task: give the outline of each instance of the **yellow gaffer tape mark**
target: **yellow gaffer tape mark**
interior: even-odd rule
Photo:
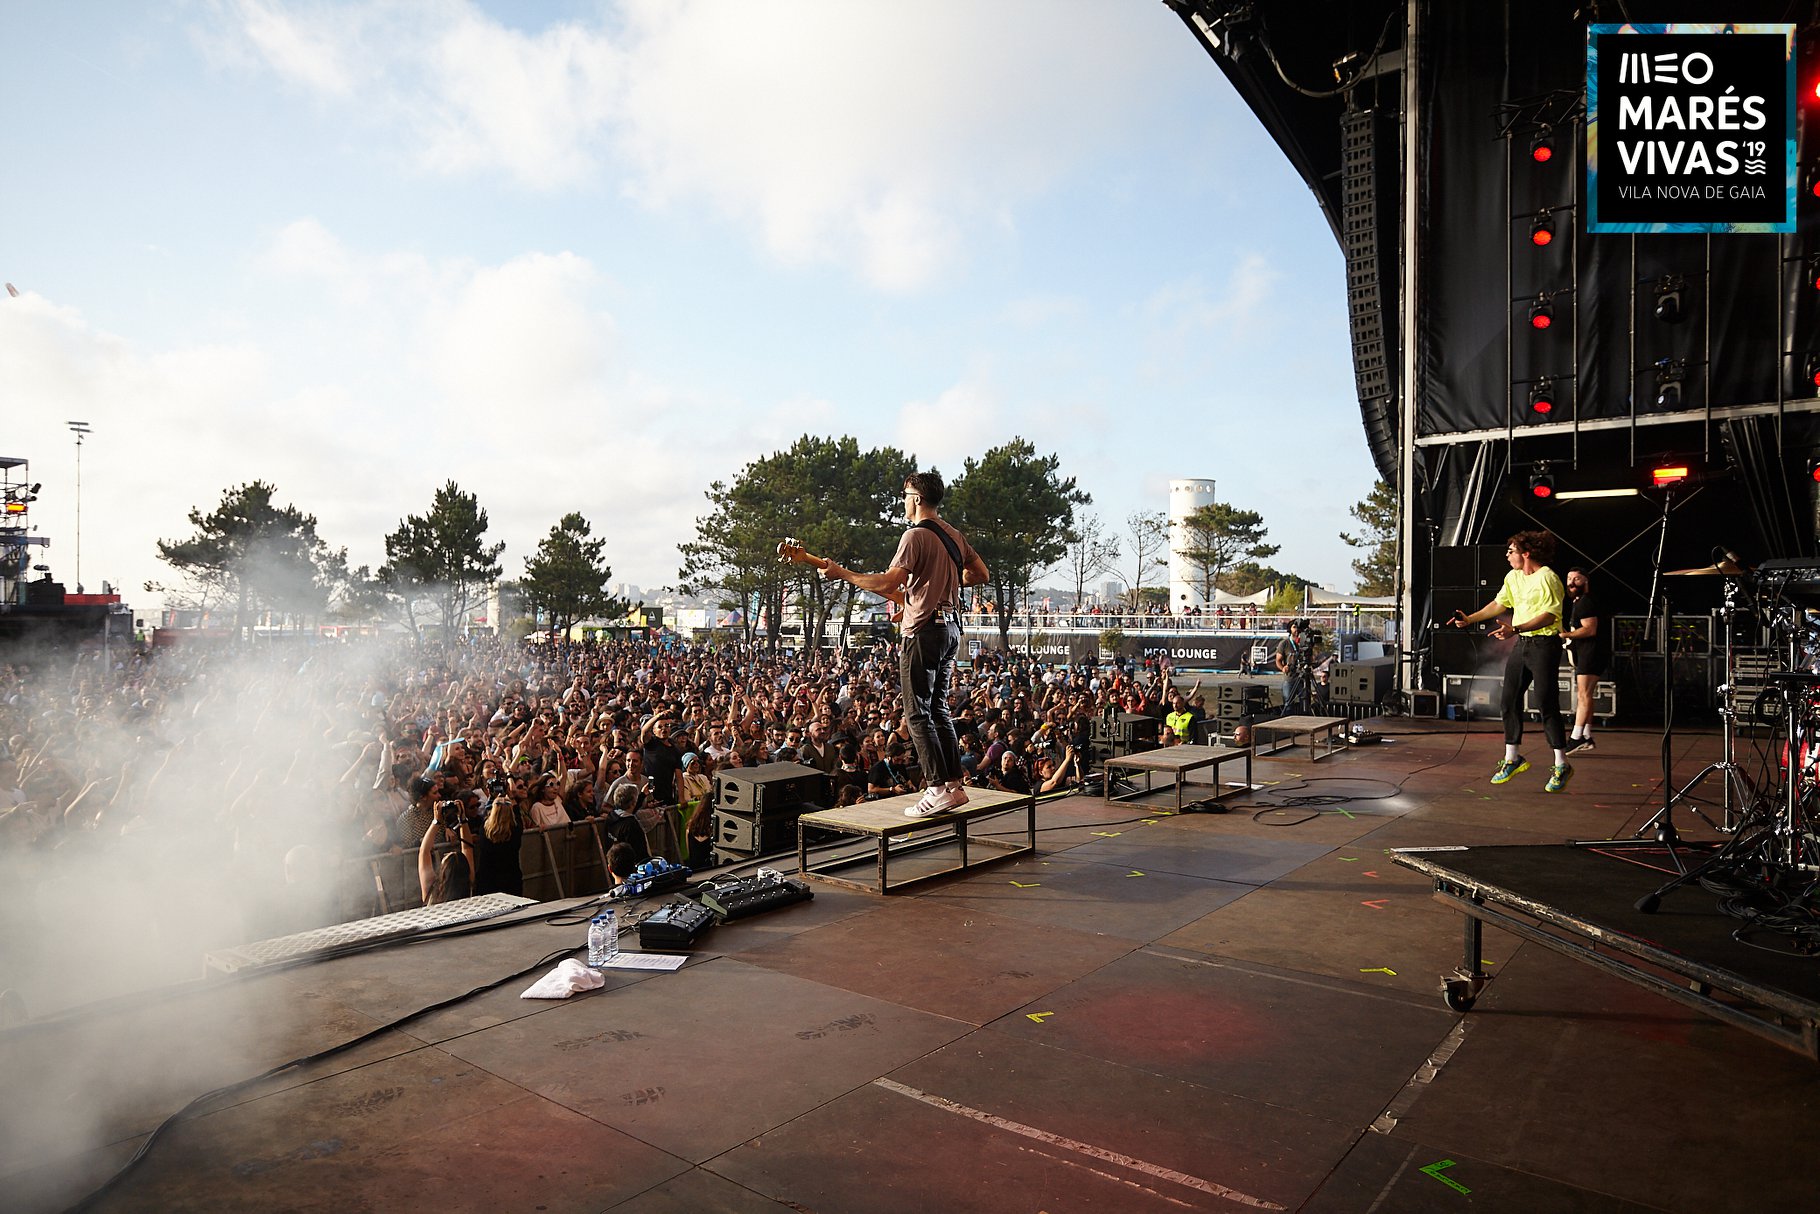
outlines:
[[[1143,877],[1145,874],[1141,871],[1137,870],[1133,870],[1127,874],[1127,877]]]
[[[1053,1016],[1055,1013],[1051,1011],[1035,1013],[1027,1014],[1027,1018],[1038,1023],[1043,1023],[1049,1017]]]
[[[1013,880],[1009,883],[1019,888],[1033,888],[1038,886],[1042,883],[1028,883],[1030,884],[1021,883]]]

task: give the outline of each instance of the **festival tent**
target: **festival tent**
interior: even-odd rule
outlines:
[[[1350,595],[1327,591],[1311,585],[1305,590],[1305,606],[1310,609],[1325,607],[1357,607],[1395,609],[1397,602],[1395,596],[1376,596]]]

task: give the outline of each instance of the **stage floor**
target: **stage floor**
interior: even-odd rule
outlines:
[[[1395,846],[1550,844],[1631,833],[1660,804],[1659,736],[1607,730],[1562,796],[1543,794],[1544,763],[1498,789],[1488,782],[1502,742],[1484,723],[1378,722],[1390,737],[1315,764],[1272,763],[1225,813],[1173,815],[1170,789],[1134,804],[1071,797],[1039,807],[1039,853],[881,898],[817,885],[813,901],[712,930],[675,973],[613,972],[605,989],[552,1003],[519,999],[528,977],[379,1035],[353,1050],[221,1100],[168,1134],[98,1210],[844,1211],[1688,1211],[1812,1208],[1820,1071],[1787,1051],[1518,938],[1488,928],[1484,954],[1494,979],[1465,1017],[1444,1007],[1438,981],[1460,961],[1461,917],[1430,899],[1431,882],[1390,862]],[[582,943],[584,928],[545,923],[561,903],[518,913],[505,928],[188,987],[0,1034],[0,1165],[10,1210],[61,1210],[118,1167],[162,1117],[200,1093],[364,1033]],[[1716,756],[1717,736],[1676,737],[1678,780]],[[1674,894],[1675,914],[1711,908],[1712,895],[1694,888]],[[904,870],[949,862],[934,849],[903,858]]]

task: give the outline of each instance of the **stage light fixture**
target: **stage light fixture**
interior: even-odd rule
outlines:
[[[1804,366],[1803,377],[1805,384],[1812,389],[1811,394],[1820,396],[1820,352],[1806,354]]]
[[[1547,210],[1542,210],[1533,221],[1530,238],[1533,244],[1539,247],[1544,247],[1552,243],[1554,236],[1554,230],[1551,212]]]
[[[1558,502],[1639,496],[1642,491],[1633,487],[1583,490],[1563,490],[1556,493],[1554,500]]]
[[[1530,390],[1529,405],[1532,421],[1545,420],[1551,415],[1554,409],[1554,392],[1550,381],[1545,378],[1536,382]]]
[[[9,500],[4,503],[4,513],[9,514],[23,514],[27,512],[27,507],[26,503],[22,501]]]
[[[1551,128],[1545,125],[1538,130],[1532,139],[1530,149],[1531,159],[1537,163],[1546,163],[1550,161],[1554,153]]]
[[[1668,324],[1678,324],[1684,321],[1683,293],[1686,281],[1678,276],[1670,275],[1660,278],[1656,285],[1656,298],[1653,310],[1658,320]]]
[[[1820,458],[1808,459],[1807,467],[1810,480],[1820,483]]]
[[[1665,464],[1652,468],[1652,482],[1655,487],[1662,488],[1681,483],[1689,478],[1690,468],[1683,464]]]
[[[1529,322],[1534,329],[1545,330],[1551,327],[1553,320],[1551,299],[1545,294],[1538,297],[1531,307],[1529,314]]]
[[[1538,465],[1531,475],[1529,483],[1530,494],[1533,498],[1545,500],[1553,497],[1555,492],[1554,479],[1546,464]]]
[[[1655,362],[1656,404],[1659,409],[1678,409],[1682,402],[1682,389],[1685,376],[1685,366],[1684,361],[1664,358]]]

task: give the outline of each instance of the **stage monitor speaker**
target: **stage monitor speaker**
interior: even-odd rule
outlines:
[[[713,846],[717,855],[744,857],[793,850],[796,844],[797,819],[801,812],[818,812],[821,806],[811,803],[792,807],[798,812],[751,815],[715,810],[713,822]]]
[[[1161,721],[1147,714],[1119,713],[1109,722],[1102,718],[1095,722],[1095,740],[1107,743],[1115,747],[1122,745],[1130,746],[1147,741],[1153,747],[1159,737]],[[1128,749],[1117,753],[1134,753]]]
[[[1395,659],[1386,657],[1361,661],[1336,663],[1329,669],[1328,696],[1332,702],[1365,705],[1380,703],[1389,692],[1394,673]]]
[[[1268,701],[1269,689],[1265,683],[1259,682],[1232,681],[1218,684],[1216,698],[1218,702],[1255,702]]]
[[[826,805],[829,801],[828,775],[814,768],[800,763],[778,762],[747,768],[730,768],[717,772],[714,778],[714,803],[716,807],[734,813],[752,815],[807,802]]]

